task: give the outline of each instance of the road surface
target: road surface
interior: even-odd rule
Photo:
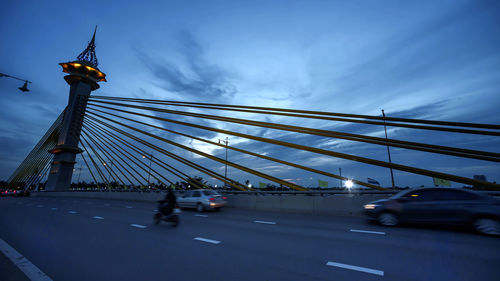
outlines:
[[[181,222],[177,229],[165,223],[154,225],[151,219],[157,205],[150,203],[92,199],[30,197],[32,198],[0,198],[0,238],[53,280],[253,280],[455,280],[500,280],[500,238],[482,236],[460,229],[437,229],[411,226],[388,228],[368,223],[361,218],[255,211],[227,208],[219,212],[198,213],[187,209],[180,214]],[[12,280],[28,280],[0,253],[0,269]]]

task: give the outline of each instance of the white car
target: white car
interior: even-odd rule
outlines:
[[[226,201],[227,197],[223,196],[212,190],[187,190],[181,196],[177,198],[177,203],[180,208],[195,208],[198,212],[202,212],[206,210],[218,210],[226,205]]]

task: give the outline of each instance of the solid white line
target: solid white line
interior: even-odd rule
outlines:
[[[69,211],[68,213],[72,214],[76,214],[78,212],[74,211]]]
[[[144,228],[148,227],[147,226],[136,224],[130,224],[130,226],[144,229]]]
[[[51,210],[57,210],[57,208],[51,208]]]
[[[254,222],[254,223],[267,224],[275,225],[277,223],[275,222],[263,221],[259,221],[257,220],[255,221]]]
[[[333,262],[328,261],[326,265],[329,266],[337,267],[363,272],[377,275],[382,276],[384,276],[384,271],[378,270],[362,267],[345,264]]]
[[[99,216],[95,216],[92,218],[97,219],[101,219],[101,220],[105,218]]]
[[[208,217],[208,215],[196,214],[193,216],[200,217]]]
[[[10,245],[0,238],[0,251],[12,261],[30,280],[37,281],[50,281],[53,280],[32,263],[13,248]]]
[[[220,241],[208,239],[199,237],[197,237],[193,239],[196,240],[210,243],[215,244],[219,244],[220,242]]]
[[[134,207],[130,206],[126,206],[126,208],[127,208],[129,209]]]
[[[384,232],[370,231],[360,230],[352,229],[349,231],[354,232],[364,233],[375,234],[383,235],[387,234]]]

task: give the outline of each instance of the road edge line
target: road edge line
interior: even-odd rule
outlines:
[[[6,242],[0,238],[0,251],[12,261],[14,265],[16,265],[30,280],[35,281],[53,281],[53,280],[25,257],[22,255]]]

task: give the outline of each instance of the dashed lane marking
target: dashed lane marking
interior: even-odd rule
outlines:
[[[266,224],[275,225],[276,223],[277,222],[263,221],[255,220],[254,223]]]
[[[97,219],[101,219],[99,220],[105,219],[103,217],[99,216],[95,216],[92,218]]]
[[[130,206],[126,206],[126,208],[127,208],[129,209],[134,207]]]
[[[50,209],[52,210],[57,210],[59,208],[54,208],[56,207],[52,208]]]
[[[383,235],[387,234],[384,232],[370,231],[362,230],[352,229],[349,231],[354,232],[363,233],[374,234]]]
[[[37,205],[37,207],[43,207],[43,205]]]
[[[382,276],[384,276],[384,271],[362,267],[351,265],[340,263],[328,261],[326,265],[329,266],[336,267],[353,270],[363,272],[377,275]]]
[[[196,240],[201,241],[214,244],[218,244],[222,242],[220,241],[209,239],[204,238],[200,237],[196,237],[196,238],[193,239]]]
[[[75,211],[68,211],[68,213],[73,214],[77,214],[77,212]]]
[[[193,216],[200,217],[208,217],[208,215],[196,214]]]
[[[130,226],[138,228],[142,228],[143,229],[147,227],[147,226],[136,224],[130,224]]]

